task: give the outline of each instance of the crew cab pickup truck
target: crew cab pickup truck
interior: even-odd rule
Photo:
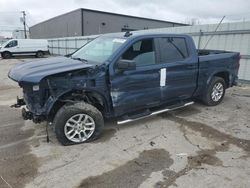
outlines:
[[[26,62],[15,66],[9,72],[9,77],[17,82],[23,90],[23,98],[17,100],[16,108],[24,105],[22,112],[23,118],[32,120],[36,123],[46,121],[53,125],[57,139],[64,145],[88,142],[96,138],[100,135],[106,119],[111,118],[117,119],[119,124],[125,123],[171,110],[191,105],[197,99],[210,106],[218,105],[222,100],[226,89],[236,84],[239,66],[240,54],[236,52],[213,50],[197,50],[191,37],[187,35],[154,33],[127,33],[109,34],[100,36],[88,43],[72,54],[65,57],[54,57],[32,62]]]

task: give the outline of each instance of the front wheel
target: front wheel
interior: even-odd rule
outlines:
[[[82,102],[72,104],[66,104],[59,110],[54,119],[54,123],[56,136],[59,142],[63,145],[69,145],[82,143],[91,141],[97,138],[100,134],[103,128],[104,124],[103,118],[101,112],[93,106],[89,104]]]
[[[12,57],[12,54],[9,52],[5,52],[1,53],[2,58],[4,59],[8,59]]]
[[[38,58],[40,58],[44,57],[44,53],[42,51],[38,51],[36,54],[37,59]]]
[[[204,93],[203,101],[206,105],[210,106],[214,106],[219,104],[223,99],[225,94],[226,85],[224,79],[220,77],[213,77],[208,86],[205,95]]]

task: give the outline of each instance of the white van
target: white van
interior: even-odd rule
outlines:
[[[49,54],[48,43],[48,41],[47,40],[35,39],[12,39],[4,43],[0,49],[0,51],[2,58],[11,58],[12,56],[19,55],[35,55],[40,58],[44,56],[45,54]]]

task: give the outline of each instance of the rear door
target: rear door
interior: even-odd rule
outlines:
[[[194,54],[194,46],[188,46],[188,42],[192,43],[191,39],[183,37],[161,37],[157,38],[156,42],[157,50],[158,48],[160,53],[159,56],[159,62],[165,69],[161,69],[161,75],[166,75],[163,77],[161,77],[161,98],[163,102],[169,102],[179,100],[183,100],[187,99],[191,97],[196,88],[196,84],[198,73],[198,56]]]
[[[147,39],[137,40],[125,50],[119,58],[120,59],[133,60],[136,64],[136,70],[131,70],[121,71],[116,68],[116,61],[114,67],[114,73],[110,73],[111,90],[111,94],[113,106],[116,115],[120,115],[140,109],[159,104],[161,99],[160,94],[159,80],[160,80],[159,76],[160,64],[157,63],[157,57],[155,49],[155,42],[154,38],[145,38]]]

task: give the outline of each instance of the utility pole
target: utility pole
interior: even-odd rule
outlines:
[[[27,39],[26,26],[26,15],[25,11],[22,11],[23,16],[23,20],[24,32],[25,39]]]

